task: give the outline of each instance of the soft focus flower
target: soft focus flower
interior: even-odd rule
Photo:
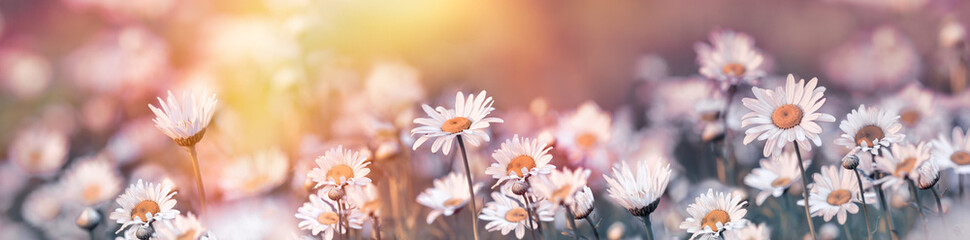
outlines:
[[[690,239],[716,239],[724,231],[729,231],[743,228],[749,222],[744,218],[747,213],[746,207],[748,201],[743,201],[741,196],[729,193],[715,192],[710,188],[706,194],[702,194],[696,198],[694,202],[688,206],[687,212],[691,215],[680,224],[680,229],[686,229],[688,233],[693,233]]]
[[[742,99],[745,106],[753,111],[742,116],[742,127],[752,126],[745,131],[744,145],[756,140],[767,140],[763,152],[765,156],[769,157],[774,153],[781,150],[785,144],[794,141],[803,149],[811,150],[810,140],[817,146],[821,145],[820,133],[823,129],[814,121],[825,122],[834,122],[835,118],[829,114],[816,112],[825,102],[824,95],[825,87],[816,87],[818,79],[814,78],[806,84],[803,78],[796,84],[793,74],[789,74],[785,88],[778,87],[774,91],[754,87],[752,90],[757,98],[746,98]]]
[[[549,175],[543,175],[542,177],[531,180],[536,194],[548,200],[554,204],[559,205],[570,206],[576,203],[576,192],[586,186],[590,174],[590,170],[580,167],[571,171],[567,168],[552,171]]]
[[[833,216],[837,216],[840,224],[845,224],[848,213],[854,214],[858,212],[859,208],[856,204],[861,202],[857,179],[851,170],[847,170],[839,166],[823,166],[820,173],[813,174],[814,183],[810,185],[810,192],[808,200],[809,208],[812,216],[822,216],[825,221],[830,221]],[[806,200],[799,200],[798,204],[803,206]]]
[[[540,143],[536,139],[526,138],[521,138],[516,135],[502,143],[500,148],[495,151],[492,156],[498,163],[493,163],[486,169],[485,173],[492,176],[498,180],[492,189],[508,181],[521,181],[535,175],[544,175],[549,174],[555,169],[555,165],[549,164],[553,157],[548,152],[553,148],[547,147],[545,143]]]
[[[932,138],[947,128],[951,120],[948,113],[941,107],[934,93],[915,84],[911,84],[895,95],[884,99],[880,105],[880,107],[888,112],[895,112],[900,116],[899,121],[902,125],[909,139],[915,141]]]
[[[749,223],[744,227],[740,229],[734,231],[726,232],[725,236],[724,236],[726,240],[767,240],[771,239],[771,229],[764,223],[757,224]]]
[[[158,100],[161,108],[149,104],[150,108],[155,115],[154,121],[157,127],[164,133],[175,141],[179,146],[193,146],[201,140],[210,121],[214,113],[217,101],[215,95],[204,91],[199,94],[191,94],[184,92],[179,100],[169,90],[167,99],[163,101],[159,96]]]
[[[750,174],[744,177],[744,183],[749,186],[756,189],[761,190],[756,198],[756,204],[760,206],[769,196],[776,197],[780,197],[794,183],[801,181],[801,172],[797,165],[799,161],[794,151],[786,151],[781,154],[777,154],[768,159],[762,159],[760,162],[760,168],[753,169]]]
[[[80,160],[62,177],[61,182],[65,187],[66,195],[75,200],[84,206],[92,206],[111,199],[118,195],[121,189],[122,180],[116,171],[116,166],[100,155]]]
[[[53,76],[51,65],[44,57],[36,53],[21,49],[0,49],[0,88],[6,92],[21,99],[33,99],[39,95],[48,88]]]
[[[917,180],[915,180],[917,186],[921,189],[928,189],[932,187],[939,181],[940,177],[940,171],[939,164],[935,160],[930,160],[918,167],[917,171],[918,173]]]
[[[941,133],[938,138],[933,140],[930,144],[933,146],[932,155],[935,161],[941,165],[944,169],[953,168],[957,174],[966,174],[970,173],[970,131],[965,136],[963,130],[959,127],[954,127],[952,131],[952,137],[948,138],[943,134]]]
[[[575,164],[585,160],[587,162],[601,162],[608,161],[608,151],[605,146],[611,139],[611,131],[612,125],[610,114],[600,109],[600,107],[593,102],[589,101],[582,104],[575,112],[567,114],[559,119],[558,127],[556,129],[556,144],[568,153],[568,158],[571,163]]]
[[[470,199],[468,186],[465,182],[465,174],[457,173],[453,172],[443,178],[434,180],[434,187],[427,189],[417,197],[417,202],[431,209],[426,219],[427,223],[430,224],[440,215],[449,216],[453,214],[456,210],[464,206]],[[479,190],[481,184],[477,184],[473,187],[475,191]]]
[[[886,173],[888,173],[879,180],[883,188],[891,188],[895,190],[905,185],[907,179],[917,182],[919,175],[919,169],[926,162],[931,160],[930,149],[931,147],[921,141],[917,146],[910,143],[893,145],[890,149],[891,151],[884,149],[880,155],[875,158],[876,164],[876,170]]]
[[[33,175],[49,176],[59,169],[65,162],[69,147],[68,138],[63,133],[37,126],[26,129],[19,132],[8,150],[8,157],[17,167],[26,172]]]
[[[115,233],[121,232],[130,226],[134,228],[150,224],[155,221],[172,220],[179,214],[179,210],[174,209],[177,202],[173,197],[176,193],[166,186],[159,184],[149,183],[145,184],[142,180],[138,180],[138,182],[129,186],[125,191],[125,193],[119,196],[116,201],[120,207],[111,212],[109,218],[122,225]]]
[[[852,90],[871,92],[882,89],[893,89],[911,80],[916,79],[920,73],[920,61],[919,54],[911,42],[896,29],[884,26],[877,29],[870,35],[860,39],[849,42],[837,48],[823,60],[823,67],[834,83]]]
[[[671,172],[669,164],[661,165],[659,160],[650,162],[640,161],[632,169],[624,160],[618,168],[613,167],[613,177],[603,175],[609,185],[608,192],[610,197],[620,205],[636,216],[646,216],[653,212],[658,206],[660,198],[664,193],[670,180]]]
[[[940,29],[938,37],[940,46],[946,48],[951,48],[957,46],[957,44],[965,41],[966,35],[966,28],[958,21],[952,17],[947,17],[943,19],[943,23]]]
[[[413,123],[422,125],[411,130],[411,135],[421,134],[412,146],[415,150],[428,140],[434,138],[431,151],[436,153],[440,148],[446,156],[450,153],[455,137],[462,136],[464,141],[474,146],[478,146],[482,142],[488,142],[490,138],[486,130],[491,123],[500,123],[504,120],[494,117],[486,117],[492,110],[493,101],[491,97],[486,97],[486,91],[482,90],[477,97],[470,93],[466,99],[461,91],[457,93],[455,101],[455,109],[446,109],[440,106],[434,109],[427,105],[422,105],[423,109],[431,118],[416,118]]]
[[[372,181],[367,176],[371,170],[367,167],[370,163],[365,156],[355,151],[338,146],[338,147],[327,151],[323,156],[318,157],[315,161],[317,166],[307,173],[307,177],[311,179],[316,183],[315,187],[327,186],[327,189],[349,185],[364,186]]]
[[[710,35],[711,46],[705,43],[699,43],[695,44],[695,50],[698,54],[697,61],[700,66],[699,72],[706,77],[711,79],[715,79],[721,82],[722,89],[727,89],[728,86],[736,85],[742,82],[753,85],[757,83],[757,79],[765,75],[763,64],[765,60],[759,49],[755,48],[753,38],[747,34],[734,32],[735,31],[725,29],[712,32]]]
[[[226,198],[233,199],[243,197],[260,195],[273,189],[283,183],[288,173],[289,165],[289,160],[285,153],[276,147],[271,149],[260,151],[254,154],[241,156],[235,159],[222,169],[220,185]]]
[[[81,211],[78,204],[73,204],[69,199],[64,196],[65,186],[56,182],[39,186],[29,193],[25,198],[20,212],[26,222],[33,226],[42,229],[48,238],[63,239],[77,239],[86,237],[84,231],[76,226],[75,220]]]
[[[301,221],[298,225],[300,229],[311,230],[312,235],[319,235],[322,231],[321,239],[329,240],[332,239],[338,227],[338,222],[341,218],[338,214],[339,209],[337,202],[328,198],[326,193],[322,189],[315,194],[309,195],[309,201],[304,203],[298,210],[295,217]],[[361,227],[359,222],[350,221],[350,227],[358,229]],[[348,215],[348,219],[355,219],[360,218],[349,215],[360,214],[359,211],[352,211]],[[344,227],[340,230],[347,231]],[[344,234],[342,232],[337,234]]]
[[[396,119],[398,113],[405,111],[410,111],[416,102],[424,98],[424,91],[419,81],[419,72],[415,69],[402,63],[396,62],[381,62],[373,66],[366,80],[365,86],[366,96],[370,106],[374,107],[373,111],[380,113],[389,121]]]
[[[529,227],[528,221],[529,215],[528,210],[524,208],[525,203],[520,196],[514,196],[501,193],[496,191],[491,194],[494,202],[488,202],[478,218],[489,222],[486,226],[486,231],[500,231],[503,236],[514,230],[516,238],[522,239],[525,233],[526,228]],[[554,206],[547,206],[545,207],[537,207],[536,211],[540,214],[536,217],[544,221],[552,221],[552,212],[548,209]],[[538,228],[538,222],[533,222],[533,228]]]
[[[887,111],[873,107],[867,108],[861,104],[858,109],[852,110],[840,123],[839,127],[843,133],[839,138],[835,140],[835,143],[851,149],[857,147],[874,155],[878,154],[881,148],[889,147],[891,144],[901,142],[905,136],[899,132],[903,126],[898,122],[899,116]]]
[[[380,217],[382,205],[380,197],[377,187],[373,184],[367,184],[366,186],[349,188],[347,192],[348,198],[353,206],[360,210],[362,214],[368,217]]]
[[[155,228],[157,233],[158,239],[165,240],[202,239],[214,239],[214,235],[210,232],[206,231],[197,217],[191,213],[187,213],[187,215],[177,215],[173,221],[171,221],[172,224]]]

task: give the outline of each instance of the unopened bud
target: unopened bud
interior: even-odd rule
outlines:
[[[89,207],[83,210],[76,220],[76,224],[82,229],[91,230],[95,228],[99,224],[101,220],[101,215],[94,209]]]
[[[154,233],[154,231],[151,226],[146,225],[140,227],[136,230],[135,235],[138,239],[145,240],[147,240],[151,238],[151,237]]]
[[[513,181],[511,184],[511,189],[514,194],[519,195],[523,195],[528,191],[529,187],[530,187],[528,182],[524,181]]]
[[[334,188],[328,192],[328,196],[330,199],[335,201],[341,199],[345,194],[343,190],[339,188]]]
[[[843,158],[842,164],[845,169],[853,170],[857,168],[860,160],[859,157],[854,154],[849,154]]]

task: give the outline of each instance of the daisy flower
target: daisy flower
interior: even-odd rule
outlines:
[[[337,148],[328,150],[325,154],[315,159],[317,166],[307,173],[307,177],[316,183],[315,188],[322,186],[326,186],[329,188],[341,187],[345,185],[349,185],[364,186],[372,181],[366,175],[371,171],[367,167],[370,163],[365,156],[355,151],[338,146]]]
[[[603,175],[609,185],[608,193],[611,198],[635,216],[647,216],[655,210],[659,203],[659,199],[665,192],[671,176],[671,171],[668,164],[663,165],[659,165],[660,160],[648,163],[640,162],[632,169],[625,161],[621,163],[620,168],[613,168],[613,178]]]
[[[856,204],[861,202],[857,179],[851,170],[847,170],[839,166],[823,166],[820,173],[813,174],[814,183],[810,185],[810,192],[808,200],[811,216],[822,216],[825,221],[830,221],[833,216],[837,216],[840,224],[845,224],[848,213],[854,214],[858,212],[859,208]],[[799,200],[798,205],[805,205],[805,200]]]
[[[884,149],[882,155],[875,157],[876,165],[876,170],[888,173],[880,179],[883,188],[891,188],[895,190],[904,185],[907,178],[913,181],[918,181],[919,173],[919,168],[931,159],[930,150],[930,146],[927,146],[924,142],[920,142],[917,146],[910,143],[894,145],[890,148],[891,152]]]
[[[315,194],[309,195],[309,201],[304,203],[298,210],[294,217],[300,220],[298,227],[304,230],[310,230],[313,235],[319,235],[322,231],[323,235],[321,237],[326,240],[332,239],[338,228],[338,222],[341,218],[338,214],[339,209],[337,203],[327,197],[327,193],[322,190]],[[360,211],[351,211],[348,215],[348,219],[359,219]],[[355,221],[349,221],[351,228],[360,229],[361,227],[360,223]],[[344,228],[340,228],[341,234],[347,230]]]
[[[25,222],[31,225],[39,228],[45,231],[49,238],[83,238],[83,230],[77,227],[73,221],[76,216],[68,216],[76,213],[80,213],[80,209],[73,209],[63,195],[65,190],[64,186],[56,182],[48,184],[44,184],[37,187],[25,196],[20,212]]]
[[[528,220],[529,214],[521,197],[505,194],[498,192],[493,192],[492,195],[493,202],[488,202],[479,217],[481,220],[490,221],[485,227],[487,231],[500,231],[504,236],[514,230],[517,239],[522,239],[525,234],[526,227],[529,227]],[[552,211],[549,211],[550,206],[539,204],[540,208],[545,208],[536,210],[539,214],[540,220],[547,221],[552,221]],[[538,224],[532,224],[533,228],[537,228]]]
[[[427,189],[417,197],[417,202],[432,209],[429,213],[426,220],[429,225],[440,215],[449,216],[453,214],[456,210],[468,203],[471,198],[467,184],[465,184],[465,174],[452,172],[447,176],[443,178],[434,180],[434,187]],[[476,184],[473,189],[477,192],[480,187],[480,184]]]
[[[201,140],[210,121],[214,113],[217,101],[215,94],[210,94],[206,91],[196,94],[183,93],[181,99],[176,99],[172,92],[168,90],[168,96],[166,100],[158,99],[161,108],[149,104],[150,108],[155,115],[154,121],[157,128],[175,141],[180,146],[188,147],[193,146]]]
[[[903,140],[905,136],[899,132],[903,126],[898,122],[899,116],[887,111],[873,107],[867,108],[863,104],[860,107],[851,111],[846,117],[846,119],[841,121],[839,127],[843,133],[839,138],[835,140],[835,143],[851,149],[857,147],[874,155],[878,155],[880,149],[888,147],[893,143],[897,143]]]
[[[41,127],[31,127],[19,133],[9,148],[8,153],[9,159],[18,167],[29,174],[47,176],[52,174],[59,169],[65,162],[69,147],[68,138],[62,133]]]
[[[572,171],[567,169],[552,171],[549,175],[545,175],[541,178],[532,180],[533,186],[535,194],[548,200],[554,204],[559,205],[569,206],[576,203],[576,193],[586,185],[588,178],[590,174],[590,170],[580,167]]]
[[[769,196],[776,197],[780,197],[793,183],[801,181],[801,172],[797,166],[798,161],[794,151],[784,151],[782,154],[773,156],[769,159],[762,159],[760,162],[760,168],[753,169],[744,179],[744,183],[753,188],[761,190],[756,199],[756,204],[760,206]],[[806,168],[810,163],[806,162]]]
[[[736,230],[742,228],[749,222],[745,219],[747,202],[742,200],[742,196],[730,193],[717,192],[716,194],[712,188],[706,194],[702,194],[696,198],[694,202],[688,206],[687,211],[690,216],[680,224],[680,229],[686,229],[688,233],[693,233],[690,239],[715,239],[724,231]]]
[[[915,84],[910,84],[897,94],[882,101],[880,106],[888,112],[894,112],[898,113],[900,122],[911,140],[917,141],[921,139],[929,139],[944,131],[952,120],[939,104],[934,93]]]
[[[733,231],[727,232],[725,235],[725,239],[730,240],[770,240],[771,230],[765,223],[761,223],[757,225],[752,224],[748,224],[744,227],[740,229]]]
[[[286,180],[289,167],[289,160],[285,153],[278,148],[272,148],[250,155],[246,155],[238,157],[223,169],[220,179],[220,186],[223,190],[224,196],[227,200],[259,195],[270,191],[281,184]]]
[[[862,34],[836,48],[831,52],[823,56],[821,65],[834,84],[838,85],[853,91],[871,92],[879,90],[895,89],[909,81],[919,78],[922,66],[920,53],[913,44],[904,34],[892,27],[882,26],[870,33]]]
[[[140,178],[137,183],[131,185],[126,189],[125,193],[119,196],[116,200],[120,207],[111,212],[109,218],[122,225],[116,232],[120,232],[130,226],[144,225],[149,224],[154,221],[171,220],[175,218],[179,213],[174,207],[177,201],[173,198],[176,193],[166,186],[158,185],[151,183],[145,184]]]
[[[755,48],[753,38],[747,34],[734,32],[726,29],[714,31],[710,34],[711,45],[704,43],[696,43],[695,48],[697,55],[697,61],[700,66],[699,72],[706,77],[720,81],[723,89],[741,82],[749,83],[753,85],[757,83],[757,79],[765,75],[764,64],[764,57],[759,49]]]
[[[935,161],[939,163],[942,168],[953,168],[957,174],[966,174],[970,173],[970,131],[965,135],[963,130],[959,127],[954,127],[952,131],[952,137],[948,138],[944,135],[940,133],[939,137],[931,142],[933,147],[932,154]]]
[[[569,205],[570,210],[575,214],[575,219],[581,219],[585,218],[593,211],[594,207],[595,200],[591,189],[587,186],[583,186],[583,188],[576,192],[574,196],[575,200],[573,204]]]
[[[816,112],[825,102],[824,93],[825,87],[816,87],[818,79],[813,77],[806,85],[804,79],[796,83],[793,75],[789,74],[787,80],[785,88],[778,87],[774,91],[753,87],[752,91],[756,98],[742,98],[743,105],[753,111],[742,116],[742,127],[753,126],[745,131],[744,145],[750,143],[756,139],[761,140],[767,140],[763,153],[766,157],[770,157],[773,152],[780,151],[785,144],[794,141],[803,149],[811,150],[810,140],[817,146],[822,145],[819,135],[822,131],[821,127],[815,122],[834,122],[835,118],[829,114]]]
[[[612,125],[612,121],[609,113],[601,110],[600,107],[593,102],[585,102],[574,112],[566,115],[559,119],[557,128],[555,133],[557,146],[561,146],[567,153],[570,163],[574,164],[587,159],[586,161],[608,161],[608,152],[605,145],[611,141]]]
[[[352,205],[357,207],[365,216],[372,217],[377,217],[381,216],[380,212],[381,206],[381,202],[379,198],[378,190],[376,186],[371,183],[361,187],[349,188],[347,192],[348,199]]]
[[[187,215],[178,215],[168,226],[156,228],[158,239],[165,240],[200,239],[198,240],[211,239],[215,239],[213,234],[205,229],[197,217],[191,213],[187,213]]]
[[[507,140],[491,155],[498,163],[493,163],[484,172],[499,180],[492,188],[502,184],[508,181],[520,181],[534,175],[543,175],[548,174],[555,169],[555,165],[549,164],[553,157],[548,152],[553,148],[547,147],[545,143],[541,143],[535,139],[529,138],[521,138],[516,135],[511,139]]]
[[[115,166],[106,159],[100,156],[82,160],[71,168],[64,176],[60,182],[65,185],[66,195],[73,199],[76,199],[82,206],[92,206],[111,199],[118,195],[121,190],[122,181],[118,174],[115,170]]]
[[[492,106],[493,102],[492,97],[486,97],[486,91],[482,90],[477,97],[470,93],[466,99],[461,91],[457,93],[455,101],[455,109],[447,109],[443,107],[432,108],[426,104],[421,107],[431,118],[417,118],[412,122],[422,125],[411,130],[412,136],[416,134],[422,135],[413,143],[413,150],[415,150],[428,140],[434,138],[432,149],[433,153],[441,149],[445,155],[449,154],[456,136],[462,136],[464,141],[474,146],[478,146],[482,142],[488,142],[490,138],[486,130],[492,123],[503,123],[502,119],[486,116],[494,110]]]
[[[916,181],[920,189],[928,189],[932,187],[939,181],[940,177],[940,170],[939,165],[936,161],[930,160],[920,166],[917,170],[918,176]]]

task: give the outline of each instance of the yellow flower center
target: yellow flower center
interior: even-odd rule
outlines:
[[[381,205],[380,201],[376,200],[372,201],[370,201],[365,203],[362,207],[363,210],[365,210],[365,212],[374,212],[379,209]]]
[[[572,189],[572,185],[568,184],[566,184],[553,191],[552,193],[551,200],[558,202],[561,201],[565,200],[569,195]]]
[[[588,149],[592,147],[596,144],[597,140],[597,136],[591,133],[582,133],[584,134],[577,135],[576,140],[577,145],[582,148],[584,149]]]
[[[328,171],[326,175],[328,179],[332,178],[339,186],[344,182],[340,179],[343,178],[345,180],[353,177],[353,169],[349,166],[345,164],[342,164],[331,167]]]
[[[101,191],[101,187],[99,185],[93,184],[89,184],[91,185],[86,186],[82,192],[82,200],[87,203],[93,203],[99,200],[100,195]]]
[[[505,219],[509,222],[519,222],[526,219],[528,215],[528,212],[523,208],[519,207],[509,210],[505,215]]]
[[[457,133],[469,129],[472,124],[470,120],[464,117],[455,117],[448,120],[443,123],[440,130],[451,133]]]
[[[894,174],[898,176],[902,176],[910,172],[915,166],[916,160],[917,162],[916,158],[910,157],[911,158],[906,158],[902,161],[896,165],[896,169]]]
[[[336,213],[332,212],[324,212],[324,213],[319,214],[317,219],[320,224],[327,225],[331,225],[335,224],[339,221],[339,217]]]
[[[869,147],[873,147],[877,139],[884,139],[885,135],[884,131],[880,127],[873,125],[867,125],[859,130],[855,136],[856,143],[860,145],[865,144]]]
[[[722,72],[725,74],[732,75],[738,77],[743,75],[746,71],[746,67],[740,64],[736,63],[731,63],[724,65],[722,68]]]
[[[794,105],[790,104],[786,104],[779,107],[774,110],[771,117],[773,124],[777,127],[781,129],[789,129],[799,125],[803,117],[803,113],[801,109]]]
[[[730,216],[726,211],[722,210],[712,210],[702,219],[701,224],[702,227],[707,226],[712,230],[718,232],[717,223],[725,224],[730,222]]]
[[[146,213],[151,213],[153,217],[156,214],[160,212],[160,208],[159,204],[153,201],[149,200],[143,200],[134,207],[131,211],[131,215],[132,219],[137,218],[147,222]]]
[[[771,186],[776,187],[780,187],[787,186],[791,181],[791,179],[786,177],[779,177],[771,183]]]
[[[828,195],[826,200],[828,204],[832,205],[833,206],[839,206],[841,205],[849,202],[851,198],[851,193],[847,190],[843,189],[840,189],[833,191]]]
[[[507,166],[507,173],[516,173],[520,177],[524,177],[524,174],[521,169],[525,167],[528,171],[537,166],[535,161],[532,157],[525,155],[521,155],[511,160]]]
[[[970,154],[966,151],[957,151],[951,155],[951,161],[956,164],[959,165],[966,165],[970,164]]]
[[[907,110],[903,110],[900,114],[900,121],[904,124],[911,127],[916,125],[919,121],[921,119],[921,115],[920,112],[913,109],[905,109]]]
[[[197,230],[193,229],[191,229],[179,235],[176,238],[176,240],[195,240]]]
[[[462,199],[454,198],[450,198],[443,203],[444,206],[449,207],[456,207],[462,204],[465,201]]]

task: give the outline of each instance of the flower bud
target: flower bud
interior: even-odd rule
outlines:
[[[151,226],[146,225],[140,227],[136,230],[135,235],[138,239],[144,240],[148,240],[149,239],[154,235],[154,231]]]
[[[857,168],[860,160],[859,157],[854,154],[849,154],[842,159],[842,164],[845,169],[853,170]]]
[[[84,209],[81,213],[76,220],[76,224],[82,229],[91,230],[95,228],[99,224],[101,220],[101,215],[97,211],[92,208],[88,207],[88,208]]]
[[[519,195],[523,195],[528,191],[529,187],[530,187],[528,182],[524,181],[513,181],[511,184],[511,189],[514,194]]]
[[[343,190],[339,188],[334,188],[328,192],[328,196],[330,199],[335,201],[341,199],[345,194]]]

